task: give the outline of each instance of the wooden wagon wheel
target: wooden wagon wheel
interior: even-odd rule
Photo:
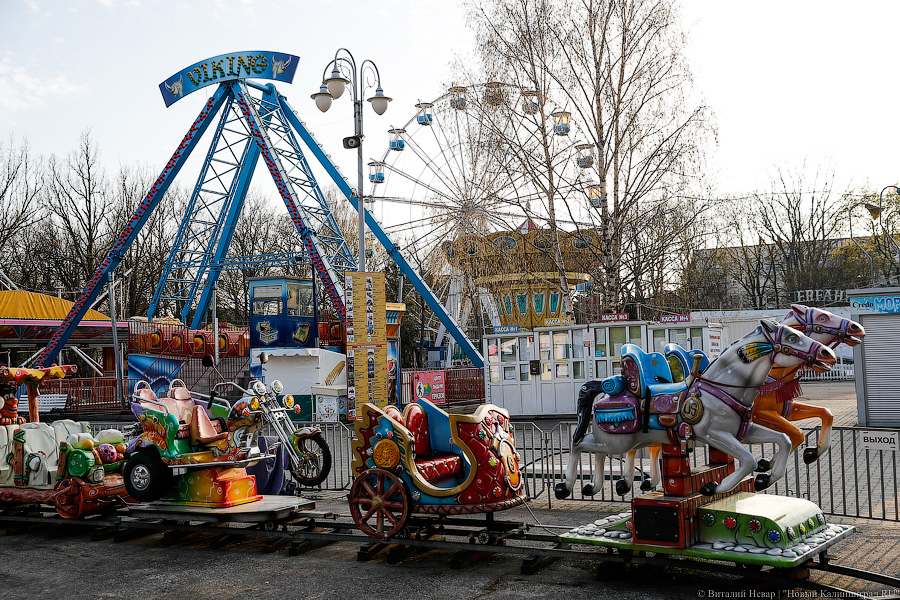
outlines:
[[[410,514],[410,501],[403,482],[395,475],[385,470],[374,468],[366,471],[356,478],[350,490],[349,501],[352,518],[361,531],[372,538],[387,539],[399,533],[404,526]]]
[[[75,519],[81,517],[84,513],[86,505],[84,497],[82,493],[81,485],[77,480],[69,479],[66,486],[58,488],[58,492],[54,500],[54,504],[59,515],[68,519]]]

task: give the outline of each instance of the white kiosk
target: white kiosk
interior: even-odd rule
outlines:
[[[851,306],[851,318],[861,324],[866,330],[866,336],[862,344],[854,347],[854,355],[859,425],[869,427],[900,427],[900,379],[897,375],[897,368],[900,363],[900,287],[847,290],[847,296]]]

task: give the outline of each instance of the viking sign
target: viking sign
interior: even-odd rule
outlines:
[[[172,75],[159,85],[164,101],[167,107],[190,93],[207,86],[230,80],[250,78],[261,79],[270,79],[288,83],[292,82],[299,58],[293,55],[268,51],[245,51],[216,56],[194,64]]]

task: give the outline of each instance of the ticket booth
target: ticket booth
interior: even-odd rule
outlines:
[[[587,325],[555,327],[538,328],[533,331],[518,331],[517,327],[506,326],[494,328],[505,332],[485,336],[483,349],[486,360],[485,372],[487,401],[505,408],[514,416],[574,416],[578,390],[591,376],[592,367],[590,361],[591,345]]]
[[[690,315],[662,315],[661,323],[647,326],[649,351],[662,352],[665,346],[670,343],[675,343],[687,350],[702,350],[711,361],[718,357],[722,350],[722,325],[713,322],[691,320]]]
[[[278,348],[295,347],[316,348],[318,344],[318,311],[314,280],[283,277],[267,278],[250,278],[250,344],[252,348]]]
[[[851,319],[860,323],[865,329],[866,335],[862,343],[853,348],[859,425],[869,427],[900,427],[900,380],[895,373],[900,361],[900,287],[847,290],[847,296],[851,306]]]

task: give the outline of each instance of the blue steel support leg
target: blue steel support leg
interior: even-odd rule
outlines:
[[[241,166],[241,170],[238,176],[233,200],[222,229],[214,256],[210,264],[206,282],[197,305],[191,327],[195,329],[199,328],[208,309],[219,277],[221,273],[220,263],[226,256],[232,240],[236,224],[241,212],[260,154],[260,150],[257,144],[251,143]],[[261,118],[267,126],[271,116],[266,116]],[[271,97],[268,101],[275,102],[275,98]]]
[[[209,99],[159,176],[90,280],[57,331],[37,358],[35,364],[39,367],[49,366],[70,337],[73,331],[97,297],[107,276],[119,265],[128,249],[187,159],[220,108],[225,97],[225,88],[220,86],[216,93]]]
[[[475,366],[484,367],[483,357],[443,306],[432,290],[419,276],[400,253],[399,246],[393,243],[367,210],[365,216],[366,224],[407,278],[413,285],[451,335]],[[360,211],[360,202],[347,182],[338,171],[326,154],[300,121],[284,97],[278,96],[283,112],[301,138],[348,200],[356,211]]]
[[[249,188],[249,184],[256,166],[259,155],[258,147],[254,145],[248,152],[245,162],[242,166],[237,189],[222,229],[215,254],[208,272],[207,279],[196,308],[191,328],[198,329],[208,309],[216,285],[221,272],[220,263],[226,256],[232,240],[236,224],[241,212]]]

